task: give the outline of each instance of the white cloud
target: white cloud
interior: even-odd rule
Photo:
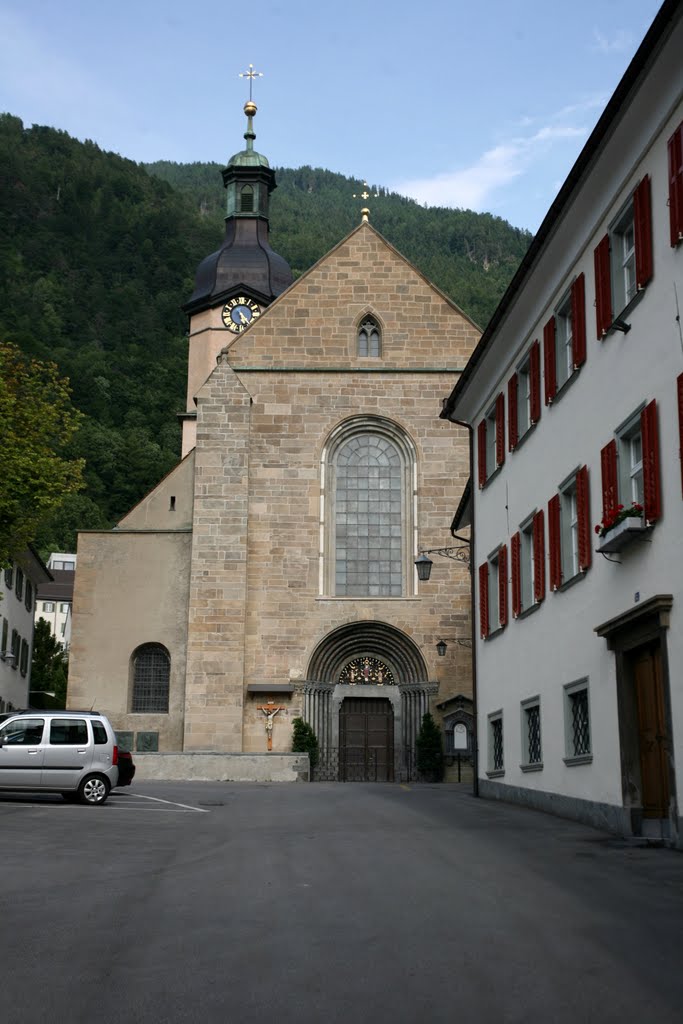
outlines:
[[[605,54],[626,52],[633,47],[633,34],[623,29],[618,30],[610,39],[597,29],[594,29],[593,33],[594,39],[593,49]]]
[[[396,191],[426,205],[469,208],[479,211],[492,208],[492,195],[512,182],[524,176],[537,161],[554,147],[563,142],[586,138],[589,131],[585,116],[588,112],[604,105],[604,96],[591,96],[547,116],[542,124],[539,118],[528,116],[516,124],[517,133],[510,138],[488,149],[469,165],[463,168],[439,172],[429,177],[401,181],[391,187]],[[531,128],[535,126],[535,130],[525,134],[519,132],[520,127]]]

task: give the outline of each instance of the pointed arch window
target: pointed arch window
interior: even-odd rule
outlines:
[[[413,510],[415,501],[416,469],[414,448],[409,439],[397,425],[384,420],[368,417],[351,421],[338,429],[323,453],[321,511],[322,524],[321,593],[339,597],[402,597],[412,593],[414,588],[413,554],[415,547]]]
[[[132,660],[133,670],[133,681],[131,711],[135,713],[168,713],[169,704],[170,658],[168,651],[162,644],[149,643],[140,646],[134,651]]]
[[[253,187],[249,185],[242,186],[240,193],[240,212],[253,212],[254,208],[254,191]]]
[[[357,353],[359,357],[379,357],[381,354],[381,331],[380,326],[375,317],[368,315],[361,321],[358,332],[357,345]]]

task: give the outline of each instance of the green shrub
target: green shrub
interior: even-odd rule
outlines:
[[[292,752],[306,752],[309,756],[311,770],[313,770],[318,762],[319,752],[319,744],[313,728],[301,718],[297,717],[293,721]]]
[[[416,740],[417,756],[417,769],[421,776],[428,780],[438,782],[442,780],[444,770],[441,732],[430,713],[426,713],[423,717],[421,727]]]

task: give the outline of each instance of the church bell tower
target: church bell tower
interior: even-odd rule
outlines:
[[[200,263],[196,273],[194,291],[182,309],[190,316],[187,406],[181,417],[183,428],[183,457],[194,447],[196,414],[194,396],[212,370],[219,352],[261,315],[262,311],[293,282],[292,272],[285,259],[271,248],[269,240],[269,198],[276,186],[275,174],[266,157],[255,150],[253,121],[258,108],[251,98],[245,103],[244,112],[247,118],[246,147],[232,157],[221,173],[227,194],[226,229],[222,245]]]

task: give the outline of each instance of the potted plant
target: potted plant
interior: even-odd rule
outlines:
[[[644,516],[644,509],[642,505],[634,501],[627,507],[621,504],[617,505],[613,510],[604,516],[601,522],[595,526],[595,531],[599,538],[598,551],[607,553],[618,551],[632,541],[636,535],[642,534],[646,527]]]

